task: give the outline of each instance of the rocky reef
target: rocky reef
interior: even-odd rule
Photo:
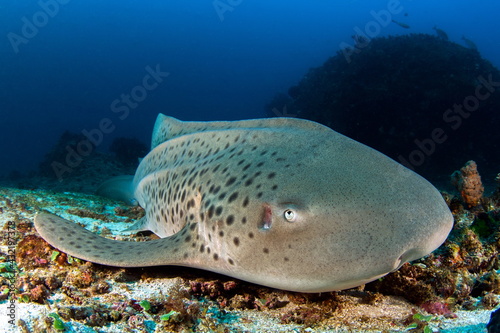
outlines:
[[[149,151],[145,144],[134,138],[119,137],[114,139],[112,143],[109,150],[115,154],[116,159],[120,162],[125,165],[137,166],[139,159],[145,156]]]
[[[288,116],[296,116],[320,122],[349,137],[375,148],[431,180],[447,180],[449,174],[470,159],[475,160],[482,170],[485,179],[493,179],[500,161],[500,156],[493,147],[500,139],[500,133],[497,129],[500,118],[500,71],[488,61],[482,58],[478,51],[441,38],[425,34],[410,35],[375,38],[360,45],[360,36],[352,36],[360,47],[351,51],[348,59],[344,56],[346,52],[340,51],[319,67],[311,68],[298,84],[289,88],[287,94],[278,94],[267,106],[267,113],[271,116],[281,116],[285,109]]]
[[[40,163],[37,171],[27,174],[14,173],[4,179],[0,179],[0,186],[4,186],[25,189],[33,189],[37,188],[60,192],[71,191],[90,194],[94,194],[99,185],[115,176],[124,175],[133,175],[139,163],[139,158],[145,156],[148,151],[145,144],[134,138],[117,137],[111,144],[108,152],[100,151],[82,134],[65,131],[51,149],[45,154],[44,158]]]

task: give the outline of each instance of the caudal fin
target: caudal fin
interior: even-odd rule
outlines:
[[[89,231],[77,224],[49,213],[42,212],[36,215],[34,222],[36,229],[43,239],[59,250],[77,258],[101,264],[122,267],[139,267],[165,265],[181,265],[186,261],[181,258],[185,249],[180,248],[187,242],[176,240],[178,238],[192,237],[191,232],[195,232],[195,228],[191,228],[183,234],[177,234],[173,236],[156,240],[143,242],[120,241],[104,238]]]

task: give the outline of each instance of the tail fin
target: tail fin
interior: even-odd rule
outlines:
[[[187,227],[187,232],[169,237],[145,242],[119,241],[105,238],[89,231],[77,224],[49,213],[42,212],[36,215],[34,222],[37,231],[44,240],[61,251],[81,259],[101,264],[120,267],[140,267],[164,265],[179,265],[187,261],[181,256],[188,251],[193,252],[189,242],[185,241],[179,242],[179,238],[193,238],[198,229]]]

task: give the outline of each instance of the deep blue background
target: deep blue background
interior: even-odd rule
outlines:
[[[98,148],[104,150],[113,138],[119,136],[134,136],[149,144],[152,126],[157,113],[161,112],[186,120],[244,119],[264,116],[264,106],[277,93],[297,83],[310,67],[318,66],[337,52],[342,42],[351,43],[355,27],[364,28],[373,18],[369,12],[387,9],[388,1],[317,1],[220,0],[232,8],[219,16],[214,6],[214,1],[159,0],[137,1],[66,0],[59,6],[57,14],[50,18],[26,44],[19,44],[17,54],[8,38],[13,33],[22,36],[23,17],[30,21],[43,10],[41,3],[56,3],[56,0],[42,1],[1,1],[0,9],[0,176],[13,170],[26,171],[34,169],[64,130],[79,132],[96,128],[102,118],[110,118],[117,127]],[[460,0],[400,0],[402,11],[392,18],[412,26],[407,30],[393,23],[381,29],[379,36],[414,33],[433,33],[434,24],[447,32],[451,40],[462,44],[462,34],[474,41],[485,58],[500,68],[500,36],[498,32],[498,16],[500,4],[494,0],[476,2]],[[142,82],[147,66],[157,66],[171,74],[136,107],[125,120],[120,120],[110,107],[112,102]]]

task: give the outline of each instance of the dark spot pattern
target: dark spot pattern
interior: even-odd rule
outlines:
[[[169,129],[161,128],[161,135],[166,139],[177,138],[166,143],[153,154],[148,154],[137,170],[137,176],[140,181],[141,196],[145,204],[148,227],[162,237],[171,236],[168,242],[152,242],[149,246],[154,248],[154,252],[161,252],[174,254],[178,260],[186,259],[193,255],[226,262],[231,265],[235,264],[234,258],[229,258],[225,252],[220,252],[217,242],[221,241],[228,242],[237,247],[255,237],[249,217],[250,200],[277,195],[271,192],[278,189],[277,180],[278,176],[272,164],[280,158],[285,159],[283,152],[261,143],[263,136],[258,132],[242,135],[235,131],[215,131],[201,135],[197,135],[195,127],[200,131],[213,129],[209,125],[193,124],[191,128],[184,128],[176,125]],[[64,235],[59,242],[69,244],[74,248],[83,244],[85,248],[104,256],[118,253],[116,262],[127,262],[127,255],[148,257],[148,252],[140,250],[136,245],[111,245],[105,242],[88,241],[86,237],[70,237],[73,228],[68,228],[66,232],[54,221],[55,228],[51,225],[52,232],[62,230]],[[205,223],[203,227],[197,228],[198,223]],[[154,142],[152,147],[157,146],[162,142]],[[269,249],[265,248],[263,253],[269,253]],[[231,123],[224,127],[231,129]],[[154,173],[155,177],[146,177]],[[235,222],[242,222],[236,227]],[[260,201],[254,203],[256,208]],[[284,168],[284,163],[278,166]]]
[[[235,182],[237,178],[235,177],[230,177],[226,183],[226,187],[230,186],[235,183]]]
[[[231,194],[228,199],[228,203],[230,203],[236,200],[238,196],[238,192],[235,192]]]

